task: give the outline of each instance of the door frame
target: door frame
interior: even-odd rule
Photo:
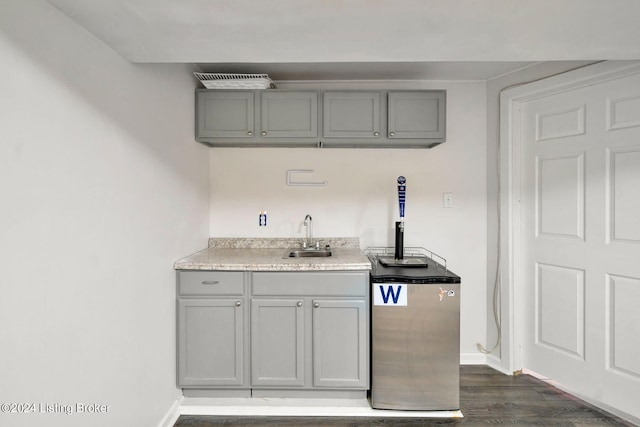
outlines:
[[[502,332],[502,342],[500,358],[488,358],[488,363],[496,369],[509,374],[525,369],[523,363],[524,307],[527,302],[522,296],[523,280],[522,237],[521,233],[522,215],[520,202],[521,190],[521,132],[520,113],[522,104],[543,97],[640,73],[640,61],[606,61],[520,86],[504,90],[500,95],[500,135],[498,152],[500,173],[500,251],[502,259],[500,263],[500,313]]]

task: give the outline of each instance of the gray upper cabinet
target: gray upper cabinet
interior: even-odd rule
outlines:
[[[212,146],[318,146],[318,104],[319,100],[318,91],[256,90],[216,90],[196,89],[196,140]]]
[[[196,89],[196,140],[214,146],[330,147],[343,148],[349,147],[430,148],[446,141],[446,90],[330,90],[326,91],[308,90],[216,90]]]
[[[197,139],[208,138],[224,139],[253,138],[254,134],[254,101],[255,93],[250,91],[201,91],[197,91],[197,102],[196,135]]]
[[[445,134],[446,91],[422,91],[418,92],[412,91],[393,92],[389,91],[388,96],[388,138],[392,140],[399,139],[413,139],[444,140]]]
[[[260,111],[261,123],[260,136],[264,138],[318,138],[318,92],[295,91],[275,92],[264,91],[260,93],[261,107]]]
[[[380,92],[364,92],[358,91],[342,92],[323,92],[323,138],[349,138],[368,139],[380,137]]]
[[[406,147],[429,148],[444,142],[446,138],[446,91],[430,90],[413,90],[409,91],[328,91],[323,93],[323,128],[321,146],[330,147],[372,147],[401,148]]]

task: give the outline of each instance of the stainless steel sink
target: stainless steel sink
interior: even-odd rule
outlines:
[[[288,250],[288,257],[328,257],[332,255],[331,249],[319,249],[312,248],[308,249],[292,249]]]

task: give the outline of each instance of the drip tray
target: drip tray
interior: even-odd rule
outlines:
[[[405,257],[402,259],[395,259],[395,257],[390,257],[378,256],[378,262],[385,267],[419,267],[426,268],[428,267],[427,260],[427,256],[413,256]]]

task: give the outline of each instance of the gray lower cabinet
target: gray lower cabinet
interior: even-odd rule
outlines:
[[[244,308],[240,300],[230,299],[180,299],[178,303],[179,343],[179,351],[178,383],[182,386],[241,386],[245,384],[244,371],[244,358],[243,339],[244,335],[243,314]]]
[[[368,272],[254,272],[252,276],[251,343],[252,388],[294,388],[322,390],[335,389],[366,390],[369,385],[369,315]]]
[[[177,272],[177,385],[191,393],[209,392],[232,393],[267,393],[274,398],[281,392],[360,393],[369,389],[369,271],[268,272],[181,271]],[[281,397],[292,397],[284,393]]]
[[[312,327],[313,347],[313,387],[360,388],[368,388],[368,382],[368,306],[365,299],[315,299],[313,303]]]
[[[251,302],[251,386],[287,386],[300,387],[304,385],[305,343],[304,312],[304,300],[271,298],[271,299],[254,298]]]
[[[246,344],[247,330],[246,296],[243,272],[215,272],[179,271],[177,275],[178,296],[177,301],[177,382],[181,388],[210,388],[214,387],[235,388],[248,388]]]

